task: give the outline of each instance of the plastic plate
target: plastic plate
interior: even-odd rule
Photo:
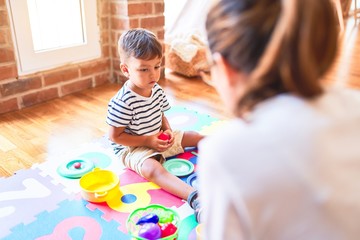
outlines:
[[[62,176],[68,178],[79,178],[83,176],[85,174],[91,171],[95,166],[93,162],[89,160],[81,159],[75,159],[73,160],[67,161],[63,163],[58,167],[57,172]],[[75,165],[76,164],[80,164],[80,167],[76,168]]]
[[[198,174],[195,173],[191,174],[188,178],[187,176],[187,180],[186,180],[188,184],[196,189],[198,188],[197,183],[197,175]]]
[[[182,159],[180,159],[174,158],[176,159],[171,159],[166,161],[163,165],[166,170],[172,174],[176,176],[186,176],[190,174],[194,171],[194,166],[190,161]]]

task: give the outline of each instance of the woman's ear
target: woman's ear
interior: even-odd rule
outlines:
[[[120,64],[120,68],[122,72],[126,77],[130,77],[130,76],[127,65],[122,63]]]
[[[225,58],[219,53],[214,53],[212,58],[218,70],[221,74],[228,82],[228,83],[230,86],[234,86],[235,85],[237,81],[238,71],[232,68]]]

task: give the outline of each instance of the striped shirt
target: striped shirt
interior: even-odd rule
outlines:
[[[157,84],[155,84],[150,97],[144,97],[132,91],[128,86],[128,82],[126,82],[122,88],[118,92],[110,101],[108,105],[107,123],[111,126],[116,127],[125,127],[125,132],[134,135],[150,135],[158,133],[160,131],[162,124],[162,118],[163,112],[170,109],[170,106],[168,102],[164,90]],[[113,146],[120,151],[124,147],[113,143]]]

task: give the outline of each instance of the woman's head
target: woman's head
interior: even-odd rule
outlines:
[[[230,68],[246,77],[241,92],[236,100],[238,101],[237,109],[240,114],[252,108],[258,103],[280,93],[289,92],[305,98],[312,98],[322,94],[320,79],[329,68],[335,57],[337,49],[337,40],[338,32],[334,9],[329,0],[221,0],[209,11],[206,23],[209,46],[212,53],[218,53]]]

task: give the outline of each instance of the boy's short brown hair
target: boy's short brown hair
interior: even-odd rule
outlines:
[[[149,60],[153,59],[157,57],[162,59],[163,53],[162,46],[155,34],[145,29],[139,28],[134,28],[136,29],[131,29],[123,33],[120,37],[118,43],[118,50],[121,62],[125,62],[129,57],[133,57],[139,59],[145,60]]]

